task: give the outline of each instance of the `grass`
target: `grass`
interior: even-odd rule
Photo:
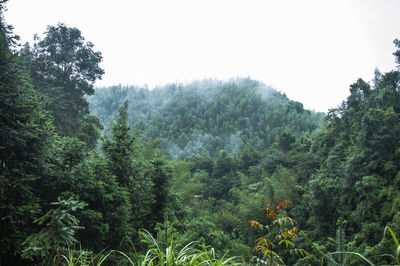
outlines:
[[[174,227],[174,223],[166,223],[158,225],[156,232],[158,236],[154,236],[148,231],[142,228],[139,232],[141,244],[146,247],[145,251],[138,253],[133,242],[129,239],[124,239],[130,243],[134,256],[129,256],[124,252],[116,250],[111,250],[105,253],[104,250],[95,256],[92,252],[80,249],[81,250],[68,249],[65,255],[57,255],[54,259],[54,264],[61,264],[71,266],[95,266],[115,264],[111,259],[111,255],[116,255],[121,257],[125,263],[122,265],[143,266],[154,266],[163,265],[167,266],[184,265],[210,265],[214,266],[231,265],[244,265],[239,262],[237,257],[228,257],[227,254],[220,257],[216,254],[215,249],[198,241],[191,241],[189,236],[182,234]]]

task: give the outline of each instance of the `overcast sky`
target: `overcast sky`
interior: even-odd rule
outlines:
[[[48,25],[54,25],[61,22],[81,30],[86,40],[94,43],[95,49],[103,53],[102,66],[106,72],[102,80],[97,82],[96,86],[123,85],[141,85],[146,84],[151,87],[173,82],[183,83],[202,78],[228,79],[232,77],[250,77],[261,81],[286,94],[291,99],[302,102],[306,108],[324,112],[338,105],[349,95],[349,85],[360,77],[368,81],[372,80],[375,67],[384,73],[395,68],[393,53],[394,49],[393,40],[400,37],[400,0],[394,0],[308,0],[304,1],[266,0],[257,1],[249,0],[140,0],[10,0],[7,5],[8,9],[5,15],[7,23],[13,25],[15,33],[21,36],[22,40],[32,42],[34,33],[42,34]]]

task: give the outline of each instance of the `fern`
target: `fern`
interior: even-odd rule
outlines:
[[[78,242],[74,235],[76,231],[84,228],[79,225],[79,221],[71,212],[84,208],[87,204],[74,199],[71,197],[67,199],[58,198],[57,202],[51,203],[58,208],[49,210],[46,214],[34,221],[40,225],[45,224],[45,227],[38,233],[33,234],[28,237],[22,245],[26,247],[22,252],[22,257],[29,259],[33,259],[37,257],[46,259],[46,258],[50,257],[50,253],[56,254],[64,247],[69,247]]]

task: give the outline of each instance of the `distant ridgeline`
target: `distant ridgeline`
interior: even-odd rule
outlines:
[[[182,158],[193,154],[207,152],[214,158],[222,149],[234,155],[247,147],[259,149],[267,149],[277,138],[281,133],[286,131],[299,138],[311,136],[315,130],[319,128],[324,114],[305,110],[301,103],[289,100],[285,95],[257,81],[249,79],[237,79],[227,82],[212,80],[202,80],[185,85],[177,84],[168,85],[150,90],[146,88],[116,86],[104,88],[97,88],[95,95],[88,98],[92,114],[98,117],[106,128],[107,134],[110,120],[117,115],[119,106],[128,100],[129,106],[129,120],[132,125],[139,125],[145,139],[161,138],[161,148],[167,149],[174,158]]]

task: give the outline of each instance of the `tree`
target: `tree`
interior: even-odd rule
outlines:
[[[396,67],[400,68],[400,40],[398,39],[396,39],[393,41],[397,49],[393,54],[395,55],[395,57],[396,63],[399,65]]]
[[[101,131],[103,128],[103,126],[100,121],[96,116],[90,114],[86,114],[83,118],[80,125],[80,130],[78,134],[77,135],[78,139],[86,143],[87,148],[90,150],[94,149],[97,145],[97,141],[101,136]]]
[[[6,23],[4,19],[4,14],[7,9],[6,6],[6,2],[7,4],[8,0],[0,0],[0,34],[4,35],[8,44],[10,45],[10,49],[11,48],[15,45],[17,40],[19,40],[19,36],[13,34],[13,26]]]
[[[296,138],[294,136],[287,132],[283,132],[279,137],[278,146],[283,152],[288,152],[292,147],[295,143],[296,142]]]
[[[267,207],[264,209],[264,213],[267,219],[267,223],[263,224],[253,220],[249,220],[248,224],[255,228],[265,232],[265,235],[258,238],[255,242],[256,246],[254,248],[257,256],[255,261],[259,261],[258,257],[262,258],[262,264],[273,265],[285,265],[283,257],[279,252],[286,252],[300,254],[304,256],[309,254],[303,249],[295,248],[294,240],[298,238],[297,233],[298,229],[295,225],[295,221],[290,217],[286,215],[283,210],[287,208],[292,203],[288,200],[280,202],[271,201],[264,198],[263,200],[267,203]],[[279,249],[283,249],[283,251]]]
[[[40,201],[37,195],[41,185],[41,175],[46,164],[46,151],[54,132],[49,115],[43,108],[40,97],[37,92],[33,90],[28,74],[24,70],[20,60],[10,50],[9,46],[10,42],[5,25],[1,22],[0,29],[0,218],[0,239],[2,246],[0,253],[0,265],[16,265],[21,262],[19,256],[22,241],[28,235],[31,228],[26,226],[41,212]],[[4,9],[4,0],[0,4],[0,10]]]
[[[144,158],[143,159],[149,163],[146,171],[145,176],[150,177],[153,184],[152,194],[154,195],[154,200],[151,206],[151,216],[148,220],[148,225],[152,227],[158,222],[164,221],[165,217],[165,210],[167,207],[167,203],[171,200],[168,189],[169,189],[168,184],[171,178],[171,169],[168,165],[167,160],[165,156],[158,148],[161,140],[154,140],[144,145],[143,154]],[[170,217],[166,217],[167,219]]]
[[[128,123],[128,102],[119,108],[119,114],[115,120],[111,127],[111,134],[110,138],[104,140],[102,148],[106,156],[109,171],[115,176],[120,188],[121,192],[128,193],[131,210],[130,224],[132,228],[137,230],[147,224],[152,212],[152,207],[154,203],[154,183],[149,174],[151,171],[146,170],[152,167],[151,163],[143,158],[142,147],[138,141],[138,135],[134,135],[131,131],[131,128]]]
[[[330,111],[327,126],[318,137],[314,145],[316,151],[322,162],[319,169],[311,178],[309,185],[309,205],[313,211],[310,221],[313,221],[313,233],[320,238],[333,233],[334,221],[341,217],[345,218],[348,222],[347,230],[354,234],[354,240],[370,245],[374,244],[378,240],[381,229],[393,220],[398,212],[400,195],[398,187],[400,174],[400,166],[399,162],[400,154],[400,96],[399,92],[400,76],[400,71],[391,71],[385,74],[375,71],[374,86],[360,79],[350,86],[350,94],[346,101],[339,107]],[[398,48],[400,44],[396,39],[395,43]]]
[[[104,71],[99,65],[102,60],[102,54],[93,50],[94,45],[90,42],[86,42],[80,31],[76,28],[67,27],[65,24],[60,23],[55,26],[48,26],[44,39],[36,38],[36,42],[32,49],[27,43],[21,51],[21,55],[30,71],[34,82],[35,88],[44,94],[47,99],[47,109],[51,111],[54,117],[54,123],[59,134],[67,136],[76,136],[80,131],[80,125],[84,118],[89,112],[88,104],[84,96],[94,94],[94,82],[104,74]],[[93,125],[97,126],[98,122],[94,121]]]
[[[210,181],[208,192],[209,196],[213,197],[216,199],[220,199],[227,198],[229,194],[229,190],[231,189],[234,182],[233,173],[234,167],[233,158],[225,151],[221,151],[215,162],[212,175],[212,179]]]
[[[102,148],[109,160],[109,165],[110,169],[117,178],[117,180],[121,186],[129,186],[133,181],[133,177],[135,173],[134,162],[134,158],[137,154],[138,146],[135,138],[131,132],[131,128],[128,123],[128,102],[126,101],[119,109],[119,115],[116,119],[111,128],[111,135],[109,139],[105,139],[102,145]]]
[[[33,259],[39,257],[46,261],[51,261],[53,260],[52,256],[62,252],[62,247],[67,248],[78,242],[74,235],[76,231],[84,228],[79,225],[79,221],[71,212],[84,208],[87,204],[78,200],[74,200],[72,197],[67,199],[58,198],[58,202],[54,202],[51,204],[57,206],[57,208],[49,210],[46,214],[34,221],[40,225],[47,224],[39,233],[35,233],[29,236],[23,244],[26,248],[22,252],[23,257],[34,260]]]

